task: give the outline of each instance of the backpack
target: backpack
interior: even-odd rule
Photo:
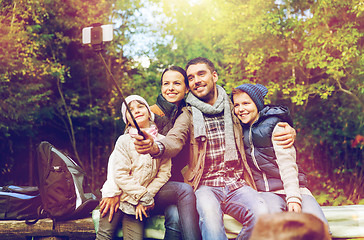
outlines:
[[[38,218],[42,217],[40,213],[41,207],[41,199],[38,187],[32,186],[14,186],[12,185],[0,187],[0,220],[25,220]]]
[[[92,193],[84,193],[83,188],[85,173],[84,171],[69,155],[58,150],[51,144],[43,140],[37,148],[36,167],[36,180],[40,193],[42,204],[42,211],[49,217],[53,219],[53,224],[57,220],[65,220],[81,218],[88,216],[92,210],[96,208],[99,202]]]

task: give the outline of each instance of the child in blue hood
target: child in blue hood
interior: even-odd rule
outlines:
[[[324,223],[328,224],[326,219],[319,205],[305,185],[305,181],[301,180],[302,174],[299,173],[296,161],[296,151],[294,146],[285,148],[272,138],[273,134],[280,131],[282,127],[278,126],[278,122],[288,122],[291,126],[292,124],[288,108],[281,106],[264,106],[264,97],[268,93],[268,89],[264,86],[259,84],[243,84],[232,90],[232,98],[234,105],[234,112],[240,120],[243,126],[244,144],[247,160],[252,170],[257,189],[261,193],[268,204],[271,212],[273,213],[287,210],[291,212],[303,212],[310,213],[320,218]]]

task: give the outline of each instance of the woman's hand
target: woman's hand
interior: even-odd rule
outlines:
[[[118,209],[120,205],[120,195],[119,195],[112,197],[102,198],[102,199],[99,205],[100,205],[100,209],[101,217],[102,219],[110,210],[109,217],[109,222],[111,222],[114,214]]]
[[[273,140],[277,141],[278,146],[279,145],[283,145],[283,148],[287,148],[291,147],[294,143],[296,137],[296,133],[295,129],[291,127],[288,123],[284,122],[279,122],[277,126],[284,127],[284,130],[276,133],[273,136]]]
[[[291,212],[295,212],[300,213],[302,211],[301,206],[300,204],[295,202],[290,202],[292,203],[288,203],[288,211]]]
[[[140,154],[153,154],[151,155],[157,154],[159,153],[159,149],[157,145],[155,143],[152,136],[142,130],[144,136],[138,135],[137,135],[133,138],[135,139],[134,143],[136,151]]]

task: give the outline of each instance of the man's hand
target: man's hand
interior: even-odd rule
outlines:
[[[283,145],[283,148],[287,148],[291,147],[294,143],[296,137],[296,133],[295,129],[291,127],[288,123],[284,122],[279,122],[277,126],[284,127],[284,130],[273,135],[273,139],[276,141],[278,141],[277,144],[279,145]]]
[[[150,206],[143,206],[143,205],[139,203],[136,208],[136,219],[140,218],[138,219],[141,221],[143,221],[143,215],[147,218],[148,216],[147,211],[148,211],[153,208],[154,208],[154,203]]]
[[[288,211],[291,212],[295,212],[300,213],[301,211],[301,205],[297,203],[293,202],[289,203],[288,204]]]
[[[137,135],[133,138],[135,138],[135,141],[134,142],[136,151],[141,154],[150,154],[154,155],[159,153],[159,149],[158,147],[151,136],[149,134],[142,130],[144,137],[140,135]]]
[[[117,196],[104,198],[103,198],[100,203],[100,208],[101,218],[103,218],[110,210],[109,218],[109,222],[111,222],[114,214],[118,209],[120,205],[120,195]]]

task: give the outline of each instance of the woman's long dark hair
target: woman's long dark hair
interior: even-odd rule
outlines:
[[[168,71],[176,71],[182,74],[184,78],[184,81],[187,87],[188,87],[188,81],[186,71],[182,68],[178,66],[171,66],[167,68],[163,71],[163,72],[161,76],[161,83],[162,85],[162,81],[164,74]]]

